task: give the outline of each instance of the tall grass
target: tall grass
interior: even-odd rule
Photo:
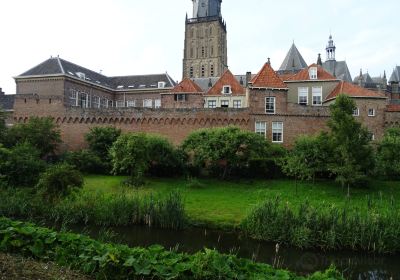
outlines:
[[[312,206],[306,202],[297,207],[292,207],[278,198],[274,200],[268,200],[255,207],[245,219],[241,225],[243,231],[256,239],[278,242],[297,246],[303,248],[318,247],[324,249],[341,249],[346,248],[354,250],[363,250],[384,253],[395,253],[400,251],[400,210],[393,204],[384,209],[372,208],[372,201],[366,211],[347,205],[343,209],[331,204]]]
[[[91,224],[103,226],[114,226],[143,225],[155,227],[178,229],[184,227],[186,220],[185,211],[180,193],[175,191],[165,194],[134,195],[123,192],[112,194],[106,194],[98,192],[81,191],[69,196],[55,204],[47,204],[36,195],[28,191],[2,190],[0,193],[0,215],[9,217],[22,218],[32,220],[44,220],[48,222],[79,224]]]

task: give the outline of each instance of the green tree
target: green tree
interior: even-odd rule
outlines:
[[[48,201],[53,202],[58,200],[68,195],[73,189],[78,188],[82,188],[84,180],[82,174],[70,165],[64,163],[51,166],[43,173],[40,176],[39,182],[37,183],[36,187],[41,195]]]
[[[144,182],[144,176],[149,166],[149,150],[148,139],[144,133],[128,133],[120,136],[114,143],[110,150],[110,154],[111,156],[113,169],[112,171],[114,174],[123,173],[130,175],[130,183],[134,186],[141,186]]]
[[[381,142],[378,146],[377,153],[377,167],[379,174],[386,176],[390,178],[396,178],[396,179],[400,177],[400,128],[389,128],[385,133],[384,137]]]
[[[109,155],[109,151],[114,143],[118,138],[121,134],[121,130],[114,127],[95,127],[90,130],[90,132],[85,135],[85,139],[89,146],[89,150],[96,154],[101,160],[106,161],[110,159]]]
[[[20,143],[28,143],[39,151],[41,157],[44,157],[48,155],[54,154],[58,146],[61,142],[60,132],[59,130],[53,121],[53,119],[49,117],[43,118],[35,117],[31,117],[27,123],[19,124],[12,127],[9,131],[9,145],[14,145]]]
[[[6,186],[21,187],[33,187],[37,183],[39,175],[45,168],[45,162],[40,159],[38,151],[28,143],[21,143],[9,149],[0,146],[0,179]]]
[[[330,169],[332,173],[336,175],[336,180],[341,183],[342,187],[347,186],[347,195],[350,196],[350,186],[361,181],[366,179],[369,171],[373,170],[373,151],[370,144],[371,136],[367,129],[354,119],[353,115],[353,111],[356,106],[353,100],[346,95],[341,95],[337,96],[335,103],[330,106],[331,116],[328,125],[331,131],[330,135],[332,143],[332,160],[330,164]]]
[[[0,144],[5,144],[6,142],[7,129],[5,119],[6,119],[6,115],[4,111],[0,108]]]

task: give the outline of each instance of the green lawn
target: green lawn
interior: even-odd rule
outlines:
[[[333,203],[338,206],[349,202],[353,207],[367,208],[368,196],[372,198],[377,207],[385,207],[393,198],[395,203],[400,200],[400,182],[374,181],[368,189],[360,189],[352,188],[351,193],[351,199],[347,199],[340,186],[333,182],[317,182],[315,185],[311,183],[298,183],[298,195],[296,195],[294,181],[282,180],[230,182],[207,179],[199,180],[204,187],[198,188],[188,188],[186,179],[148,179],[146,185],[138,189],[128,189],[131,193],[168,192],[174,189],[179,189],[184,197],[186,210],[193,223],[204,223],[221,227],[228,227],[237,226],[247,214],[252,207],[266,198],[273,198],[280,196],[282,200],[294,206],[308,200],[313,205],[325,203]],[[115,176],[103,176],[91,175],[85,177],[85,189],[92,191],[102,191],[108,193],[119,192],[127,188],[122,186],[125,177]]]

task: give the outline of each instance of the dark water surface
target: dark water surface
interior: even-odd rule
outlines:
[[[278,264],[279,267],[286,268],[300,274],[307,274],[319,270],[325,270],[333,262],[339,270],[342,271],[347,279],[400,279],[400,255],[389,256],[385,256],[368,253],[360,253],[348,251],[332,252],[326,252],[315,250],[303,250],[291,247],[280,246],[278,254],[276,254],[276,244],[268,242],[258,241],[245,237],[241,237],[236,233],[229,233],[216,230],[208,230],[197,228],[192,228],[180,231],[163,229],[158,229],[139,226],[131,226],[127,227],[115,227],[109,228],[115,235],[112,242],[126,244],[130,246],[140,246],[144,247],[159,243],[167,249],[174,248],[181,252],[186,252],[193,253],[205,248],[216,249],[222,253],[233,253],[240,257],[251,259],[260,262],[271,264]],[[73,231],[84,232],[95,238],[103,231],[101,227],[74,227]]]

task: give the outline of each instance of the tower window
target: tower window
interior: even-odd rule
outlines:
[[[205,77],[205,67],[203,64],[201,67],[201,76],[204,77]]]
[[[189,72],[190,79],[191,78],[193,78],[193,73],[194,75],[193,70],[193,66],[191,66]]]
[[[194,55],[193,48],[194,47],[191,47],[190,50],[190,57],[193,58],[193,53]]]
[[[202,57],[206,56],[205,55],[205,49],[206,48],[202,47]]]
[[[211,56],[215,55],[214,54],[214,49],[212,45],[211,47]]]
[[[213,78],[214,74],[214,65],[211,65],[210,68],[210,74]]]

